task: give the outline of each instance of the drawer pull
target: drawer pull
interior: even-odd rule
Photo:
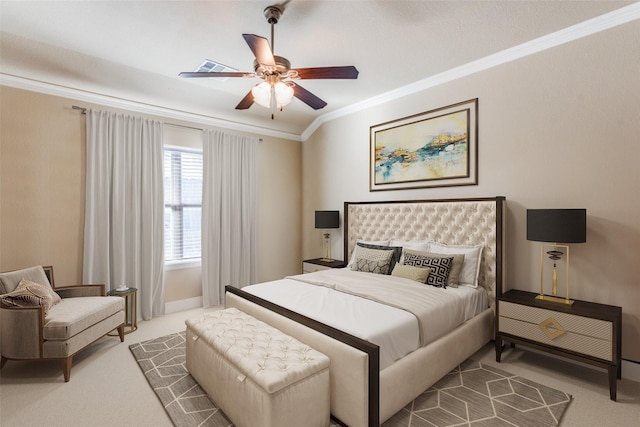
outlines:
[[[553,340],[566,333],[566,330],[560,325],[556,319],[550,317],[545,320],[538,325],[543,332],[549,339]]]

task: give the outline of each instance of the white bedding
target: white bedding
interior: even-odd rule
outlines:
[[[424,289],[425,294],[433,294],[436,301],[445,297],[449,302],[448,308],[444,310],[435,304],[426,317],[423,315],[423,325],[428,324],[428,331],[424,331],[422,336],[429,336],[426,344],[444,335],[465,321],[486,309],[488,305],[486,292],[482,287],[436,288],[399,277],[358,272],[347,269],[332,269],[244,287],[244,291],[287,308],[380,346],[380,369],[383,369],[416,349],[420,346],[421,330],[418,320],[411,312],[375,301],[332,289],[326,284],[345,278],[344,282],[351,282],[364,285],[374,282],[391,290],[395,293],[409,290]],[[309,283],[314,281],[326,282],[324,287]]]

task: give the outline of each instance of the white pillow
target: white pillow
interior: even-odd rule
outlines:
[[[459,277],[459,284],[477,287],[483,245],[449,245],[432,241],[430,244],[430,252],[441,254],[464,254],[464,259],[462,268]]]
[[[413,240],[409,241],[403,240],[391,239],[389,246],[400,246],[405,249],[409,249],[421,251],[428,251],[430,242],[427,240]]]
[[[374,245],[384,246],[388,246],[390,240],[372,241],[356,240],[356,245],[353,250],[352,255],[347,266],[347,268],[351,269],[353,265],[356,261],[356,256],[355,258],[357,243],[364,243]]]
[[[419,251],[428,252],[430,243],[428,240],[414,240],[410,241],[394,239],[391,239],[389,246],[399,246],[403,248],[403,251],[399,262],[402,264],[404,261],[404,250],[407,249]]]

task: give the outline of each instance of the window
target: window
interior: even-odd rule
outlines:
[[[164,223],[165,261],[195,260],[201,258],[201,211],[202,205],[203,157],[201,151],[170,147],[164,147]]]

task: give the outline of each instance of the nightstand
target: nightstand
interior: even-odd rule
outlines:
[[[621,307],[600,304],[577,300],[571,305],[540,300],[535,299],[536,293],[514,290],[510,290],[501,296],[498,301],[495,345],[496,361],[500,362],[503,340],[509,342],[513,345],[518,344],[607,369],[611,400],[616,400],[617,379],[621,379],[621,325],[622,311]]]
[[[307,273],[334,268],[341,268],[345,267],[344,261],[340,260],[323,261],[321,258],[314,259],[304,260],[302,265],[303,269],[303,273]]]

